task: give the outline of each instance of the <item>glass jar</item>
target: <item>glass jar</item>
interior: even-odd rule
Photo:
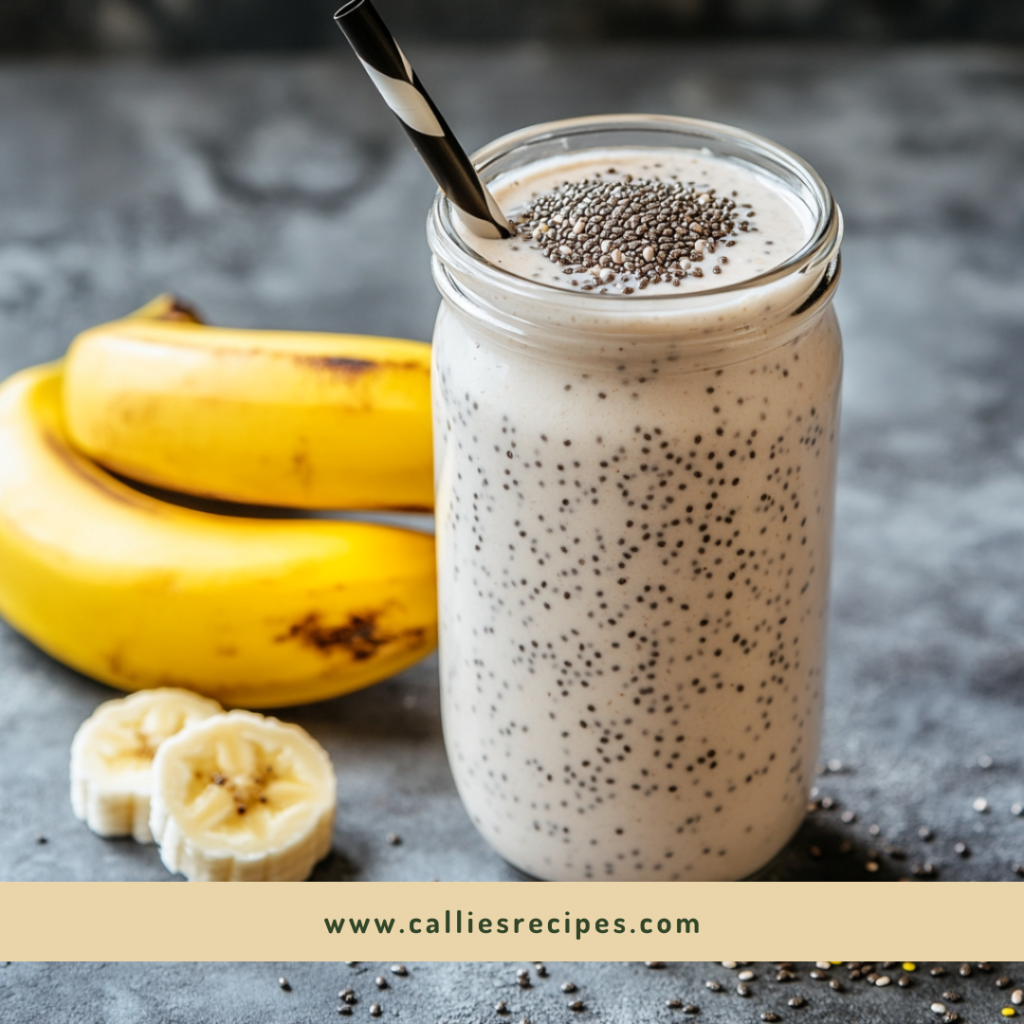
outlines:
[[[819,750],[842,346],[832,301],[838,278],[842,215],[812,167],[766,139],[726,126],[673,117],[616,116],[570,120],[526,129],[493,142],[473,157],[485,181],[555,154],[614,148],[693,149],[747,165],[802,206],[812,227],[805,245],[771,270],[739,283],[693,292],[665,289],[630,295],[572,291],[511,275],[480,256],[460,235],[449,201],[439,195],[427,221],[434,275],[442,297],[434,338],[433,384],[442,710],[446,746],[458,791],[476,827],[501,856],[528,875],[547,880],[736,880],[756,874],[784,848],[802,822]]]

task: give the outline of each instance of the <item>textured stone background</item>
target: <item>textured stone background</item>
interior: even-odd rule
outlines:
[[[772,137],[810,158],[835,190],[846,216],[845,270],[838,300],[847,353],[824,758],[843,762],[818,780],[822,793],[839,804],[813,813],[773,878],[891,880],[931,861],[942,879],[1013,879],[1013,865],[1024,861],[1024,820],[1009,811],[1024,795],[1024,132],[1024,50],[992,48],[830,49],[721,45],[564,50],[558,46],[441,48],[423,44],[413,58],[448,119],[471,148],[516,127],[554,117],[624,109],[676,113],[732,122]],[[213,59],[183,65],[7,63],[0,70],[0,375],[60,355],[76,331],[124,313],[167,288],[194,300],[213,322],[429,337],[437,304],[422,228],[433,185],[350,53],[312,57]],[[284,714],[308,727],[328,748],[338,769],[340,799],[333,854],[316,878],[492,880],[516,877],[477,837],[453,790],[441,739],[433,661],[369,691]],[[0,629],[0,879],[161,879],[167,877],[155,850],[93,837],[69,812],[67,753],[75,729],[111,691],[56,664],[5,626]],[[979,796],[991,802],[988,814],[971,809]]]
[[[0,1015],[6,1024],[192,1024],[316,1024],[328,1021],[371,1021],[425,1024],[516,1024],[524,1019],[537,1024],[758,1024],[764,1012],[774,1012],[784,1024],[902,1024],[943,1020],[928,1009],[936,998],[958,1014],[962,1024],[1003,1021],[999,1010],[1010,1005],[1009,994],[1024,981],[1024,963],[993,963],[987,973],[970,964],[971,977],[959,977],[960,964],[946,963],[944,977],[931,977],[932,964],[917,964],[914,972],[905,975],[899,963],[880,970],[894,982],[886,987],[871,986],[866,980],[851,981],[847,967],[833,967],[826,976],[839,980],[843,991],[833,991],[824,980],[810,980],[811,963],[795,965],[796,979],[778,984],[772,964],[750,964],[755,976],[746,999],[736,994],[737,970],[710,963],[671,963],[653,970],[640,963],[548,963],[546,977],[538,977],[533,964],[477,963],[409,963],[406,976],[394,976],[390,963],[332,964],[296,963],[167,964],[85,963],[57,964],[12,964],[0,970]],[[350,987],[358,1000],[350,1017],[337,1015],[338,992]],[[699,1006],[699,1015],[691,1016],[665,1006],[672,998]],[[516,982],[516,969],[528,969],[532,985],[524,991]],[[716,994],[705,987],[706,980],[719,981],[724,989]],[[807,1005],[790,1009],[787,999],[800,995]],[[900,975],[913,979],[911,988],[900,988],[895,982]],[[373,981],[383,975],[390,986],[381,992]],[[507,1002],[508,1015],[494,1012],[498,1000]],[[577,990],[566,996],[559,988],[569,980]],[[368,1015],[373,1002],[383,1009],[379,1019]],[[942,996],[950,989],[962,998],[955,1004]],[[1000,991],[994,982],[1005,977],[1012,985]],[[584,1010],[569,1010],[567,1003],[579,999]],[[291,991],[283,991],[277,981],[285,976]]]
[[[516,0],[377,0],[377,6],[399,38],[445,42],[462,41],[545,40],[565,49],[600,40],[771,37],[885,41],[892,40],[980,39],[1003,42],[1024,39],[1024,6],[1017,0]],[[0,52],[149,52],[186,53],[218,51],[303,49],[344,45],[330,17],[341,0],[123,0],[54,0],[44,5],[35,0],[5,0],[0,7]]]

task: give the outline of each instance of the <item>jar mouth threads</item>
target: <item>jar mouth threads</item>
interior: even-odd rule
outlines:
[[[749,165],[794,194],[810,215],[812,226],[805,244],[768,270],[737,282],[691,292],[656,293],[653,289],[641,296],[590,291],[577,294],[558,286],[523,278],[495,265],[460,238],[450,202],[440,193],[435,199],[427,222],[428,239],[434,256],[453,277],[477,282],[488,290],[498,287],[532,300],[558,305],[582,303],[592,311],[599,305],[605,317],[616,306],[625,305],[636,314],[643,305],[645,314],[660,305],[694,304],[699,300],[755,289],[796,275],[811,275],[805,292],[810,293],[837,253],[842,235],[842,216],[823,180],[804,159],[763,137],[725,125],[693,119],[658,115],[618,115],[576,118],[529,127],[499,138],[475,153],[472,160],[486,183],[502,174],[549,157],[589,149],[642,148],[687,149]]]

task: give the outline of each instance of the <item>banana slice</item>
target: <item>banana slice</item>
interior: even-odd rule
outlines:
[[[163,688],[140,691],[128,697],[104,702],[79,728],[71,746],[71,798],[74,814],[99,836],[112,837],[131,835],[140,843],[154,842],[149,826],[152,761],[161,742],[193,723],[223,712],[217,702],[181,689]]]
[[[167,869],[184,874],[190,881],[298,881],[307,879],[315,864],[330,851],[336,796],[336,778],[327,752],[300,727],[238,709],[190,727],[160,747],[153,768],[153,794],[150,825]]]

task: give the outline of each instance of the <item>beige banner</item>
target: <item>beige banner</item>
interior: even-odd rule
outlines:
[[[1024,960],[1024,885],[1001,883],[872,884],[866,883],[331,883],[314,884],[4,883],[0,885],[0,960],[326,961],[387,959],[453,961],[516,960],[749,960],[958,959]]]

